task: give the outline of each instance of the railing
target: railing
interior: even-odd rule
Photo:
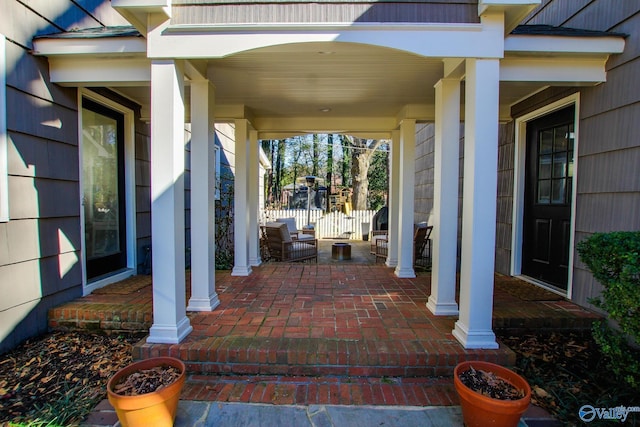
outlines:
[[[320,239],[325,238],[333,238],[357,240],[361,240],[364,234],[368,235],[372,219],[376,212],[372,210],[352,211],[350,215],[339,212],[326,213],[320,210],[311,210],[310,213],[306,210],[302,209],[287,209],[283,210],[262,210],[260,213],[260,223],[264,224],[267,222],[274,221],[278,218],[285,218],[292,217],[296,219],[297,228],[300,230],[306,225],[310,214],[310,221],[315,230],[316,238]]]

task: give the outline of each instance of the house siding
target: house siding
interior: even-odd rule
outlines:
[[[415,163],[414,220],[416,223],[424,221],[431,222],[433,208],[434,182],[434,136],[435,128],[434,124],[416,124],[416,159]]]
[[[575,219],[575,241],[579,242],[596,232],[640,229],[640,176],[637,171],[640,159],[640,90],[637,80],[640,70],[640,3],[632,0],[568,1],[546,1],[525,19],[526,24],[548,23],[569,27],[603,31],[613,31],[628,34],[624,53],[611,56],[607,63],[607,82],[596,86],[585,88],[550,88],[512,107],[512,116],[516,118],[570,94],[580,92],[579,131],[577,162],[577,185]],[[579,259],[574,247],[574,259],[572,300],[581,305],[589,307],[588,299],[598,295],[602,289]]]
[[[391,1],[377,2],[366,0],[335,1],[321,0],[312,2],[306,1],[280,1],[274,0],[262,2],[248,1],[173,0],[171,25],[189,25],[255,23],[311,23],[315,22],[348,23],[356,22],[365,23],[387,23],[392,22],[415,23],[479,23],[477,0],[459,0],[454,2],[439,0],[405,1]]]
[[[514,153],[515,149],[514,132],[514,124],[511,122],[499,125],[498,168],[498,176],[496,218],[497,222],[496,231],[495,271],[506,275],[510,274],[511,263],[512,227],[513,212],[514,168]]]
[[[77,90],[49,83],[47,59],[30,55],[33,36],[78,28],[105,25],[122,25],[126,23],[113,9],[104,5],[102,0],[82,1],[83,8],[71,0],[57,0],[25,3],[11,0],[3,3],[0,18],[0,31],[6,38],[6,105],[8,147],[9,221],[0,224],[0,353],[12,348],[22,341],[46,331],[49,308],[82,295],[81,244],[80,217]],[[141,148],[148,143],[148,131],[135,132]],[[75,259],[68,268],[63,270],[61,265]]]

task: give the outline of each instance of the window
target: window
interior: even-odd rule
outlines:
[[[573,123],[542,130],[539,134],[538,147],[538,172],[537,195],[537,203],[547,205],[568,205],[571,200],[571,196],[573,173],[573,157],[574,135]]]
[[[8,179],[8,145],[6,109],[6,62],[5,47],[6,39],[4,35],[0,34],[0,222],[7,222],[9,218]]]

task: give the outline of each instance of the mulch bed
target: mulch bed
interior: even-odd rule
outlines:
[[[132,361],[132,346],[142,338],[145,334],[106,335],[72,332],[56,332],[28,341],[12,351],[0,356],[0,425],[7,422],[26,423],[30,425],[76,425],[86,417],[97,403],[106,397],[106,383],[113,374]]]
[[[640,406],[640,390],[634,390],[614,376],[606,366],[606,362],[588,330],[583,333],[559,332],[552,333],[506,334],[497,333],[501,341],[516,352],[517,358],[515,370],[529,382],[532,390],[532,404],[543,407],[564,425],[586,425],[578,416],[579,409],[586,404],[598,408],[612,408],[622,406]],[[640,426],[640,413],[629,413],[625,426]],[[591,426],[611,426],[612,420],[602,421],[597,419],[587,424]]]

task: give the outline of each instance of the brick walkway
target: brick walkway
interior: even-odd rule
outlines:
[[[181,399],[225,402],[320,405],[383,405],[422,406],[457,405],[458,401],[450,378],[454,365],[465,359],[487,360],[509,365],[514,362],[514,354],[504,346],[497,350],[464,350],[451,334],[456,317],[434,317],[425,306],[430,292],[430,273],[420,271],[415,279],[399,279],[384,265],[328,264],[267,264],[257,268],[247,277],[232,277],[228,271],[216,272],[216,287],[221,303],[213,312],[187,314],[194,330],[181,344],[171,345],[139,343],[134,349],[135,359],[165,354],[176,356],[186,361],[190,374]],[[51,310],[49,320],[52,328],[71,328],[129,330],[148,330],[152,322],[151,276],[137,276]],[[496,275],[494,304],[494,328],[519,329],[586,329],[597,316],[553,294],[516,279]],[[107,405],[105,411],[96,411],[92,417],[111,416]]]

